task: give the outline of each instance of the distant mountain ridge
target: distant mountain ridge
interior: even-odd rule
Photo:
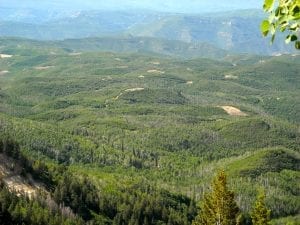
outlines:
[[[186,43],[181,41],[160,39],[159,38],[135,37],[128,35],[127,36],[90,38],[78,39],[68,39],[61,41],[54,41],[50,42],[40,41],[36,41],[28,39],[12,38],[14,39],[6,38],[0,38],[0,43],[6,43],[12,50],[17,45],[45,46],[61,48],[70,53],[78,52],[93,52],[97,51],[104,52],[127,53],[131,53],[154,54],[164,56],[169,56],[184,59],[199,58],[222,59],[231,54],[229,51],[223,50],[207,43]],[[7,52],[10,53],[15,54],[15,52]]]
[[[23,37],[32,39],[47,40],[58,40],[74,38],[79,38],[101,36],[105,36],[113,34],[119,35],[124,33],[133,26],[138,25],[149,24],[155,21],[157,17],[165,16],[165,14],[150,12],[141,13],[134,11],[127,12],[115,11],[66,11],[59,14],[55,11],[44,11],[43,16],[39,11],[22,10],[9,14],[9,12],[3,13],[0,17],[0,36],[12,36]]]
[[[23,23],[41,24],[46,22],[64,18],[71,17],[77,13],[79,12],[77,11],[64,10],[60,11],[51,9],[43,9],[39,10],[35,9],[22,8],[4,7],[0,7],[0,21],[18,22]]]
[[[190,14],[185,14],[163,13],[147,11],[67,11],[59,13],[52,11],[24,11],[6,12],[0,17],[0,36],[21,37],[43,40],[58,40],[78,38],[100,37],[130,35],[136,37],[149,37],[170,40],[174,40],[192,43],[206,42],[219,48],[239,53],[250,53],[268,55],[272,55],[280,53],[293,53],[295,50],[290,46],[285,45],[283,41],[276,41],[271,47],[268,39],[264,39],[261,35],[259,29],[260,22],[263,18],[263,13],[259,10],[244,10],[196,15]]]
[[[256,10],[243,10],[245,11],[240,11],[216,14],[192,15],[180,15],[165,17],[146,26],[135,27],[128,32],[135,36],[141,36],[156,37],[187,42],[206,42],[215,45],[220,48],[237,52],[243,52],[268,55],[278,52],[284,53],[293,52],[293,48],[289,46],[285,45],[283,41],[276,41],[271,47],[270,40],[263,38],[259,29],[260,23],[264,17],[260,11]],[[280,39],[280,35],[278,35],[277,39]]]

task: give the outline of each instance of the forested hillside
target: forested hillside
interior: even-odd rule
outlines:
[[[271,211],[272,224],[298,224],[300,207],[300,148],[299,115],[300,111],[300,59],[298,55],[283,55],[275,57],[224,54],[220,59],[195,58],[191,59],[180,57],[180,53],[172,54],[145,49],[141,51],[127,51],[129,41],[115,44],[116,48],[103,49],[98,40],[68,40],[61,42],[43,42],[20,39],[1,38],[0,43],[0,159],[1,163],[0,218],[2,224],[191,224],[199,212],[199,206],[210,187],[211,180],[218,171],[224,169],[228,177],[228,184],[235,194],[235,199],[244,217],[244,224],[251,224],[250,214],[259,189],[266,191],[266,205]]]

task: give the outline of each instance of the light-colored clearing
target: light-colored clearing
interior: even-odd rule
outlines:
[[[220,106],[222,109],[226,111],[229,115],[236,116],[247,116],[247,114],[243,112],[239,109],[235,107],[229,106]]]
[[[192,85],[193,83],[193,81],[187,81],[186,84],[188,85]]]
[[[113,78],[109,76],[105,78],[100,79],[103,81],[113,80]]]
[[[157,62],[151,62],[151,64],[156,65],[160,65],[160,62],[156,61]]]
[[[119,58],[115,58],[116,61],[121,61],[121,59]]]
[[[232,75],[225,75],[225,79],[238,79],[238,76]]]
[[[39,66],[37,67],[33,67],[37,70],[45,70],[55,67],[53,66]]]
[[[166,72],[154,69],[146,71],[149,73],[161,74],[164,74]]]
[[[124,65],[123,66],[119,66],[115,68],[123,69],[128,68],[128,66]]]
[[[16,192],[18,196],[24,194],[30,198],[32,198],[36,196],[37,195],[39,190],[43,190],[44,191],[42,186],[32,180],[30,185],[24,178],[23,178],[19,175],[22,170],[22,168],[18,165],[14,163],[11,159],[7,157],[2,154],[0,154],[0,177],[3,181],[10,191],[14,191]]]
[[[8,177],[3,179],[3,181],[7,186],[10,191],[12,191],[16,192],[19,197],[22,194],[24,194],[30,198],[30,199],[36,196],[38,192],[39,188],[25,183],[21,177],[19,176],[11,176],[13,177]]]
[[[189,71],[194,71],[192,69],[188,67],[186,70]]]
[[[140,91],[144,90],[144,88],[132,88],[130,89],[126,89],[125,92],[129,92]]]
[[[0,71],[0,75],[4,75],[10,72],[6,70],[2,71]]]
[[[11,58],[13,55],[4,54],[0,54],[0,58]]]
[[[139,78],[145,78],[145,76],[141,75],[139,76],[137,77]]]
[[[69,53],[69,56],[78,56],[82,54],[81,52],[76,52],[72,53]]]
[[[126,89],[124,92],[130,92],[141,91],[145,89],[143,88],[132,88],[130,89]],[[119,98],[120,97],[125,93],[121,92],[119,95],[114,98],[114,100],[118,100]]]

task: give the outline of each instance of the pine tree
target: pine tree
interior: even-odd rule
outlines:
[[[251,216],[253,225],[269,225],[270,223],[270,215],[271,211],[268,209],[267,208],[265,204],[265,197],[266,197],[264,192],[260,192],[258,196],[253,208],[252,214]]]
[[[227,180],[225,172],[221,171],[216,177],[213,181],[212,186],[212,192],[205,195],[201,208],[200,214],[198,215],[192,225],[237,225],[237,219],[239,215],[239,209],[234,199],[234,193],[228,189],[227,184]]]

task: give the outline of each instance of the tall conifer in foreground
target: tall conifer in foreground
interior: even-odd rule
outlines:
[[[227,178],[225,172],[221,170],[215,178],[212,183],[212,191],[205,195],[201,208],[200,214],[198,215],[192,225],[236,225],[238,219],[239,213],[239,209],[234,199],[234,193],[228,189],[227,184]]]
[[[265,204],[265,197],[266,197],[264,192],[260,192],[258,196],[256,201],[254,204],[254,205],[251,217],[252,219],[252,224],[255,225],[269,225],[270,223],[270,215],[271,211],[268,209],[267,208]]]

